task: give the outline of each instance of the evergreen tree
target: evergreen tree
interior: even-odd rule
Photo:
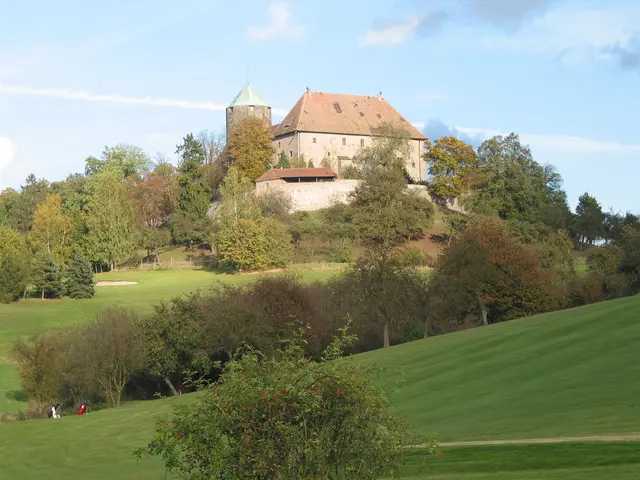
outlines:
[[[14,256],[6,255],[0,262],[0,303],[9,303],[18,300],[23,293],[26,286],[27,276],[24,263]]]
[[[83,298],[91,298],[95,295],[94,278],[94,274],[90,262],[84,257],[80,251],[76,251],[72,259],[71,264],[67,272],[67,293],[69,297],[78,299]]]
[[[280,153],[278,162],[276,166],[277,169],[291,168],[291,165],[290,160],[287,154],[284,151]]]
[[[182,156],[178,170],[178,180],[179,190],[177,211],[172,226],[174,237],[177,241],[188,243],[205,240],[209,224],[207,213],[210,207],[211,189],[207,183],[204,168],[206,154],[201,144],[191,133],[184,137],[184,143],[178,147],[176,152]]]
[[[41,298],[61,298],[64,294],[64,286],[61,271],[58,265],[53,260],[50,254],[45,253],[38,258],[35,271],[34,280],[35,285],[41,292]]]

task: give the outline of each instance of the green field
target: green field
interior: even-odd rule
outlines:
[[[426,433],[437,433],[440,441],[531,439],[597,435],[619,435],[640,432],[640,296],[432,338],[358,356],[354,362],[374,361],[391,367],[402,366],[406,382],[393,400],[397,412],[408,415],[414,426]],[[154,415],[168,411],[171,403],[188,401],[194,397],[187,395],[174,399],[130,403],[118,409],[100,411],[81,417],[71,415],[55,421],[47,420],[0,424],[0,477],[28,479],[161,479],[164,474],[160,464],[152,459],[138,464],[131,454],[134,448],[144,445],[151,435]],[[640,479],[640,443],[633,442],[603,443],[560,443],[556,444],[443,447],[444,458],[431,458],[420,469],[416,464],[417,451],[409,460],[404,472],[412,479],[514,480],[519,479],[579,480],[586,479]]]
[[[235,275],[223,275],[203,270],[191,269],[150,270],[121,271],[97,275],[97,281],[137,281],[138,285],[97,287],[95,298],[84,300],[65,299],[52,300],[29,299],[10,304],[0,304],[0,412],[13,411],[26,405],[15,398],[19,397],[17,377],[14,366],[9,361],[13,344],[16,339],[29,336],[49,329],[89,320],[106,305],[116,304],[130,307],[142,312],[149,311],[153,304],[200,288],[205,289],[217,282],[232,283],[247,282],[259,278],[255,274]],[[326,279],[335,274],[338,265],[303,265],[296,268],[302,279],[309,281]]]

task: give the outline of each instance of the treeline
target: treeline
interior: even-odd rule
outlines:
[[[333,238],[356,239],[365,251],[339,276],[325,283],[305,284],[292,277],[265,278],[246,286],[218,286],[209,291],[183,296],[156,306],[152,315],[140,316],[127,310],[108,308],[91,323],[42,334],[26,343],[18,343],[15,350],[23,389],[37,401],[103,402],[116,407],[122,398],[150,398],[155,392],[176,393],[200,378],[216,378],[220,362],[226,362],[244,343],[268,353],[279,348],[296,321],[308,325],[306,353],[315,357],[348,321],[359,338],[352,351],[360,352],[420,338],[634,294],[640,289],[640,231],[634,223],[624,225],[604,246],[590,249],[586,275],[575,271],[572,230],[557,227],[558,218],[575,223],[581,216],[570,212],[556,176],[551,185],[537,185],[530,190],[536,201],[522,199],[528,176],[540,171],[536,163],[524,156],[504,158],[505,165],[523,174],[518,187],[485,197],[481,186],[467,192],[471,213],[446,216],[448,234],[441,254],[433,261],[429,273],[419,267],[423,262],[418,252],[408,247],[409,240],[421,237],[434,218],[434,204],[407,186],[402,160],[397,158],[397,139],[387,138],[376,141],[362,157],[362,181],[352,194],[348,205],[338,204],[316,216],[287,214],[281,198],[255,199],[248,181],[235,166],[229,169],[220,187],[220,202],[214,224],[214,237],[224,258],[241,268],[248,257],[254,262],[269,261],[269,257],[283,258],[291,243],[291,231],[298,237],[318,228],[329,229]],[[487,198],[500,213],[483,213],[486,203]],[[523,160],[528,167],[517,170],[512,164]]]

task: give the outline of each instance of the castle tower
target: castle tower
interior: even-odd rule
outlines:
[[[270,128],[272,124],[271,107],[267,105],[249,83],[247,83],[226,109],[226,133],[227,139],[229,139],[233,128],[244,119],[250,117],[257,117],[263,120]]]

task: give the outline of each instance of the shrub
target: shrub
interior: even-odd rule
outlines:
[[[221,230],[218,236],[217,245],[222,263],[233,267],[238,270],[264,270],[270,268],[284,267],[291,262],[292,252],[291,236],[284,224],[272,219],[265,219],[255,220],[241,219],[233,222]]]
[[[273,218],[285,218],[290,212],[293,206],[293,203],[290,195],[285,192],[278,190],[273,190],[258,196],[258,202],[263,216]]]
[[[176,405],[172,419],[164,418],[157,421],[155,437],[147,447],[136,452],[138,456],[161,456],[168,471],[180,473],[191,479],[220,478],[267,478],[275,480],[336,478],[360,480],[374,479],[397,472],[411,439],[407,431],[407,423],[390,412],[387,391],[374,383],[378,370],[375,365],[356,367],[340,356],[352,339],[343,332],[325,352],[320,363],[304,358],[302,333],[295,337],[277,356],[266,358],[258,352],[250,350],[227,363],[220,378],[208,392],[193,405]],[[437,448],[432,442],[431,451]]]

